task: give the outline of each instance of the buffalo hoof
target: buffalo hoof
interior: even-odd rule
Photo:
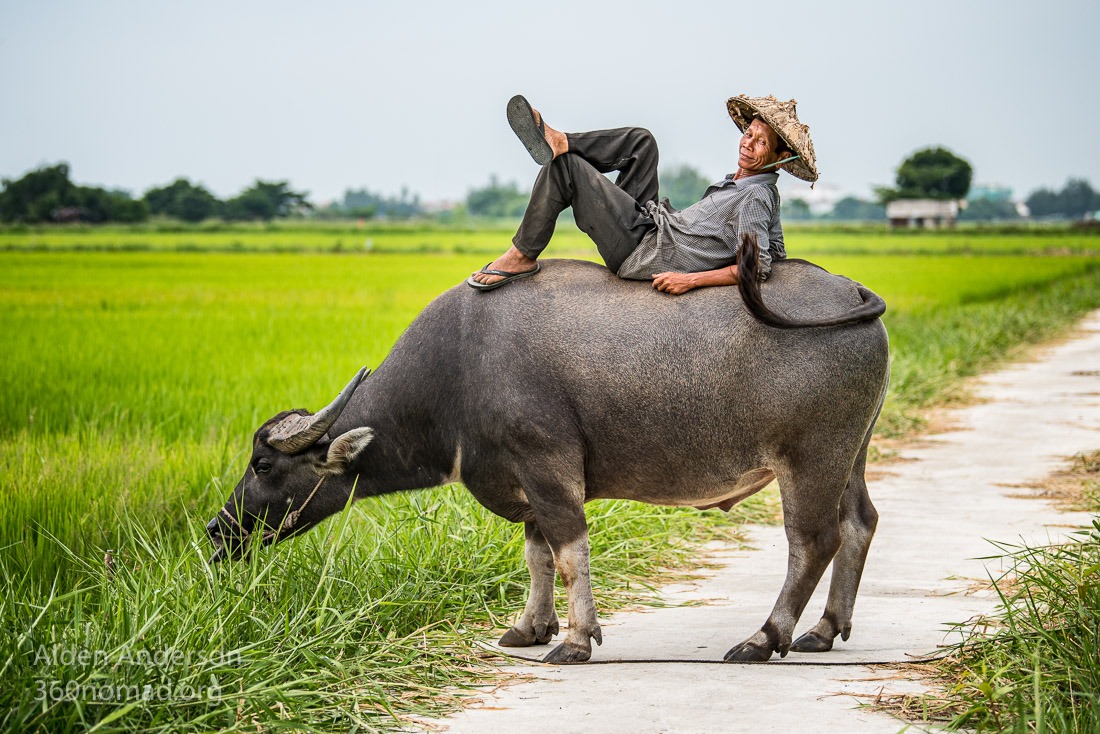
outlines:
[[[734,662],[738,663],[749,662],[763,662],[769,660],[772,654],[772,650],[765,647],[760,646],[747,642],[743,642],[727,652],[724,657],[724,662]]]
[[[587,662],[591,656],[591,649],[579,647],[568,642],[563,642],[543,658],[542,662],[550,664],[557,664]]]
[[[548,625],[538,625],[530,631],[514,626],[500,638],[498,644],[503,647],[525,647],[548,644],[559,631],[559,624],[555,621]]]
[[[792,652],[809,653],[817,653],[830,651],[833,646],[833,640],[825,638],[811,631],[804,634],[796,640],[790,648]]]

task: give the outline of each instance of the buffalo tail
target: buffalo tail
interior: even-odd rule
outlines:
[[[873,320],[885,313],[886,305],[882,298],[862,285],[857,285],[857,291],[862,300],[861,304],[845,314],[838,316],[813,319],[795,320],[774,311],[768,307],[763,298],[760,283],[759,247],[755,235],[745,233],[737,256],[738,276],[738,288],[746,309],[760,322],[776,328],[798,328],[836,326]]]

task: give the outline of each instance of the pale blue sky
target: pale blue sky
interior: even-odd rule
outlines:
[[[811,126],[823,183],[866,196],[875,184],[891,184],[899,161],[919,147],[944,144],[972,162],[976,181],[1007,184],[1021,196],[1039,186],[1060,187],[1069,176],[1084,177],[1100,188],[1100,147],[1097,142],[1100,4],[1094,0],[873,2],[869,0],[773,2],[501,2],[264,2],[0,1],[0,176],[11,178],[43,163],[70,161],[77,182],[125,188],[138,193],[182,175],[204,183],[220,196],[232,195],[256,178],[286,179],[318,200],[339,196],[348,186],[395,194],[404,185],[428,200],[457,199],[494,173],[527,186],[536,169],[506,125],[503,106],[512,94],[522,92],[561,130],[646,125],[658,136],[664,164],[689,163],[716,179],[735,166],[737,134],[725,111],[725,98],[741,92],[797,98],[800,118]],[[784,175],[786,192],[804,191],[808,185]]]

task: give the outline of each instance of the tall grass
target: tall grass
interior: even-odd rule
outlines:
[[[55,540],[42,548],[65,555],[71,565],[45,579],[10,562],[0,565],[5,594],[0,599],[0,618],[9,632],[0,639],[0,723],[6,731],[81,731],[97,724],[102,731],[302,730],[372,730],[389,727],[413,714],[436,715],[454,705],[454,695],[492,673],[476,643],[507,622],[525,593],[521,529],[490,516],[459,489],[441,489],[361,503],[300,541],[253,552],[250,562],[208,567],[202,559],[211,552],[202,532],[203,518],[178,507],[171,510],[178,523],[160,523],[124,514],[114,523],[110,547],[76,553]],[[603,502],[589,510],[597,563],[593,582],[603,607],[639,598],[646,579],[688,562],[698,542],[729,535],[726,519],[672,510]]]
[[[432,297],[486,262],[484,256],[133,252],[0,252],[0,502],[0,583],[0,711],[7,730],[217,730],[386,728],[415,713],[436,713],[450,704],[448,690],[476,683],[489,669],[473,644],[521,609],[527,582],[520,529],[490,515],[456,487],[363,502],[304,538],[258,552],[252,563],[208,568],[202,528],[243,470],[248,437],[258,424],[283,408],[321,406],[362,364],[377,365],[411,319]],[[1003,357],[1017,344],[1045,337],[1100,303],[1097,257],[1058,257],[829,255],[813,259],[864,282],[885,296],[894,357],[894,383],[882,424],[888,432],[906,431],[917,408],[949,397],[959,379]],[[749,517],[768,517],[775,496],[763,496],[727,515],[599,502],[589,509],[600,608],[634,599],[661,570],[691,562],[693,548]]]
[[[981,732],[1071,732],[1083,734],[1100,731],[1100,519],[1094,519],[1091,526],[1066,543],[1031,547],[997,543],[998,556],[993,557],[1005,571],[992,582],[999,599],[994,611],[955,626],[959,640],[934,667],[935,688],[927,694],[901,697],[897,702],[909,717]],[[1071,466],[1056,473],[1043,487],[1042,497],[1056,496],[1070,506],[1092,512],[1100,511],[1100,449],[1075,456]]]
[[[951,657],[939,667],[939,678],[944,691],[923,699],[925,715],[955,727],[985,732],[1079,732],[1083,734],[1100,731],[1100,520],[1094,520],[1091,530],[1080,532],[1078,542],[1038,547],[1001,546],[1009,568],[997,582],[1000,604],[993,614],[959,626],[966,639],[951,650]]]

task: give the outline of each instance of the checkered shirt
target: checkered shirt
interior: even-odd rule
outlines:
[[[646,202],[646,209],[657,226],[645,235],[637,248],[624,262],[617,273],[620,278],[647,280],[662,272],[699,272],[713,270],[733,264],[744,234],[755,234],[760,247],[761,278],[765,278],[770,271],[772,260],[786,258],[780,216],[780,198],[777,186],[778,173],[764,173],[734,181],[732,173],[722,181],[709,187],[700,201],[684,210],[674,210],[665,198],[660,203]]]

